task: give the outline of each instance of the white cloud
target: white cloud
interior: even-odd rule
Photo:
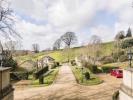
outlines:
[[[43,49],[53,45],[51,44],[61,35],[65,32],[68,31],[75,31],[80,39],[79,41],[82,43],[82,41],[86,41],[90,35],[95,34],[101,36],[104,42],[105,41],[113,40],[115,34],[120,30],[126,30],[129,26],[133,27],[133,8],[131,8],[132,0],[13,0],[12,5],[13,8],[16,12],[16,14],[21,13],[27,16],[31,17],[36,20],[42,21],[46,21],[47,22],[43,24],[45,25],[37,25],[36,23],[27,21],[23,19],[19,18],[17,25],[16,24],[17,28],[23,37],[24,44],[26,48],[30,49],[31,47],[30,46],[33,42],[37,42],[41,45],[42,49]],[[93,22],[92,21],[92,20],[97,13],[97,12],[103,10],[116,15],[118,19],[117,20],[114,24],[114,26],[110,27],[106,25],[99,24],[95,26],[91,26]],[[88,27],[88,32],[83,30],[87,30],[85,27],[89,25],[91,27]],[[83,37],[83,39],[80,38]],[[25,16],[20,16],[23,17]]]

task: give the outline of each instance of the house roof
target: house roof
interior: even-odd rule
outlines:
[[[56,60],[55,59],[49,56],[44,56],[43,59],[47,58],[48,59],[52,61]]]

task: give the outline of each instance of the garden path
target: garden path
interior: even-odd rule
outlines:
[[[90,86],[83,86],[76,83],[75,78],[69,66],[67,65],[63,65],[60,69],[56,79],[52,85],[45,87],[36,87],[21,89],[23,90],[17,89],[15,91],[15,100],[112,100],[112,94],[118,89],[119,89],[121,83],[121,79],[117,79],[113,77],[108,74],[99,74],[99,77],[104,80],[104,83],[98,85]]]

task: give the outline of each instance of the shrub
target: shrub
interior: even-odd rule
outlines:
[[[35,71],[33,74],[34,79],[38,79],[40,76],[48,71],[48,66],[47,66],[43,68],[38,71]]]
[[[39,84],[43,84],[44,82],[44,78],[42,74],[39,78]]]
[[[128,59],[127,55],[121,55],[119,58],[120,62],[123,62],[128,60]]]
[[[75,60],[71,60],[71,65],[73,66],[77,65],[76,64]]]
[[[17,61],[16,61],[11,57],[8,58],[7,56],[7,58],[3,60],[3,66],[6,67],[11,67],[13,71],[18,65],[17,64]]]
[[[132,37],[130,38],[126,38],[122,41],[121,46],[121,48],[126,49],[124,48],[131,47],[133,46],[133,38]]]
[[[112,54],[114,61],[117,61],[119,57],[120,60],[120,56],[121,56],[125,54],[124,51],[118,51],[120,52],[115,52]]]
[[[98,73],[98,70],[97,65],[90,65],[90,67],[89,68],[92,73]]]
[[[91,63],[86,61],[83,61],[81,62],[83,67],[88,68],[93,65]]]
[[[85,72],[85,76],[86,80],[89,80],[90,78],[90,73],[89,72]]]
[[[109,56],[105,56],[101,58],[100,61],[101,63],[105,64],[114,62],[114,61],[113,57]]]
[[[117,91],[113,94],[112,99],[113,100],[118,100],[119,96],[119,91]]]
[[[60,63],[58,62],[56,62],[57,67],[60,66]]]
[[[112,69],[119,68],[117,67],[111,66],[113,67],[109,66],[104,66],[103,68],[102,66],[102,71],[105,73],[109,73]]]
[[[11,80],[28,80],[28,74],[29,76],[28,72],[11,72],[10,75]]]

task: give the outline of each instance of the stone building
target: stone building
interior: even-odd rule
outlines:
[[[1,67],[0,70],[0,100],[13,100],[13,92],[14,90],[11,84],[10,83],[10,68],[5,68]]]
[[[44,67],[48,65],[49,67],[49,69],[51,69],[55,62],[55,59],[49,56],[45,56],[41,58],[38,62],[38,67],[41,68],[39,67]]]

